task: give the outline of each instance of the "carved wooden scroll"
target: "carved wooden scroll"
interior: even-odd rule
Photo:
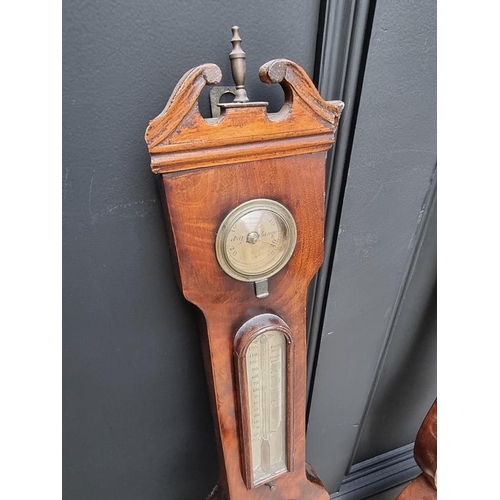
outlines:
[[[145,137],[151,156],[151,170],[160,175],[168,223],[184,296],[201,310],[206,325],[202,335],[204,357],[219,451],[219,482],[209,498],[216,500],[328,500],[328,493],[305,460],[306,352],[306,301],[308,285],[323,261],[325,174],[326,153],[333,143],[343,105],[340,101],[327,102],[322,99],[304,70],[290,60],[276,59],[260,67],[260,79],[267,84],[281,84],[285,94],[285,103],[278,113],[268,113],[266,103],[245,102],[244,95],[239,101],[223,105],[221,117],[205,119],[199,113],[197,101],[204,86],[219,83],[221,71],[215,64],[205,64],[189,71],[182,77],[163,111],[149,123]],[[254,259],[258,269],[264,261],[265,293],[259,293],[264,284],[244,277],[244,259]],[[266,254],[272,261],[289,237],[286,227],[294,229],[293,243],[281,264],[265,271]],[[241,90],[243,57],[236,30],[232,62]],[[225,271],[216,252],[234,252],[236,265],[243,265],[241,273]],[[293,224],[285,224],[286,217],[293,219]],[[281,220],[283,225],[282,233],[277,228]]]

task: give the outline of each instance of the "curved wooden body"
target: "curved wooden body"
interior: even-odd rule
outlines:
[[[152,172],[162,174],[162,183],[174,250],[177,258],[181,288],[185,297],[203,312],[207,328],[203,335],[205,367],[209,384],[220,457],[220,476],[218,485],[209,497],[215,500],[326,500],[330,497],[305,460],[306,350],[306,299],[308,284],[323,261],[325,156],[332,145],[343,103],[323,101],[303,70],[289,60],[275,60],[263,66],[259,75],[266,83],[280,83],[285,91],[285,103],[280,113],[268,114],[265,106],[224,109],[221,118],[205,120],[198,114],[197,99],[204,85],[220,81],[220,70],[214,65],[203,65],[188,72],[178,84],[164,111],[151,122],[146,132],[146,140],[152,156]],[[237,368],[234,360],[236,331],[252,317],[270,312],[283,319],[290,328],[294,346],[294,357],[292,394],[293,404],[288,406],[293,442],[293,470],[276,478],[273,490],[265,484],[251,489],[245,482],[243,470],[247,459],[243,446],[238,401]],[[297,244],[289,263],[269,280],[269,297],[256,299],[252,283],[239,282],[227,275],[218,264],[215,253],[215,236],[224,217],[239,204],[255,198],[275,199],[291,211],[297,226]]]

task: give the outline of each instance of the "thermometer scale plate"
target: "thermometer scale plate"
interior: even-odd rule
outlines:
[[[293,425],[292,413],[288,411],[293,397],[291,389],[294,352],[294,345],[289,327],[281,318],[273,314],[262,314],[254,317],[242,325],[235,337],[235,352],[238,369],[238,390],[240,397],[240,412],[242,416],[242,437],[244,454],[247,458],[245,465],[245,481],[248,488],[254,488],[264,483],[268,483],[277,477],[293,469],[292,435]]]

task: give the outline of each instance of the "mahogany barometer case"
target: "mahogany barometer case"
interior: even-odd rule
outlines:
[[[332,145],[343,105],[340,101],[324,101],[303,69],[292,61],[278,58],[263,65],[258,74],[265,84],[280,84],[285,94],[285,103],[278,113],[267,113],[267,103],[250,101],[244,88],[245,60],[237,27],[234,26],[230,59],[235,86],[233,103],[219,104],[221,116],[205,119],[199,114],[198,99],[203,87],[221,82],[221,70],[214,64],[204,64],[188,71],[179,81],[163,111],[148,124],[145,137],[151,156],[151,170],[161,178],[166,218],[177,263],[180,286],[186,299],[196,305],[203,315],[206,327],[201,331],[206,374],[210,391],[219,455],[219,481],[207,498],[216,500],[328,500],[329,494],[305,459],[306,354],[306,299],[308,286],[323,260],[325,179],[325,155]]]

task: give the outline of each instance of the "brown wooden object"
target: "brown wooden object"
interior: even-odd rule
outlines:
[[[207,329],[202,333],[206,374],[208,379],[219,452],[220,481],[208,498],[216,500],[327,500],[330,496],[305,459],[306,353],[306,297],[308,286],[323,260],[325,179],[326,152],[332,145],[343,105],[340,101],[328,102],[323,100],[302,68],[290,61],[277,59],[261,66],[260,79],[267,84],[279,83],[285,92],[285,103],[278,113],[267,113],[266,102],[223,106],[220,118],[204,119],[199,113],[197,100],[205,85],[219,83],[221,71],[215,64],[206,64],[188,71],[179,82],[162,113],[150,122],[145,137],[151,156],[151,171],[161,175],[172,245],[177,259],[181,289],[186,299],[196,305],[203,314]],[[219,264],[215,252],[216,235],[225,216],[241,203],[255,199],[274,200],[289,209],[297,226],[296,246],[290,259],[283,268],[268,280],[269,296],[257,299],[253,283],[240,281],[227,275]],[[252,484],[251,474],[245,354],[252,340],[269,328],[283,333],[286,343],[286,422],[287,470],[264,484]]]
[[[417,434],[414,449],[414,457],[416,462],[423,472],[407,486],[400,494],[396,500],[437,500],[437,398],[427,414]]]

